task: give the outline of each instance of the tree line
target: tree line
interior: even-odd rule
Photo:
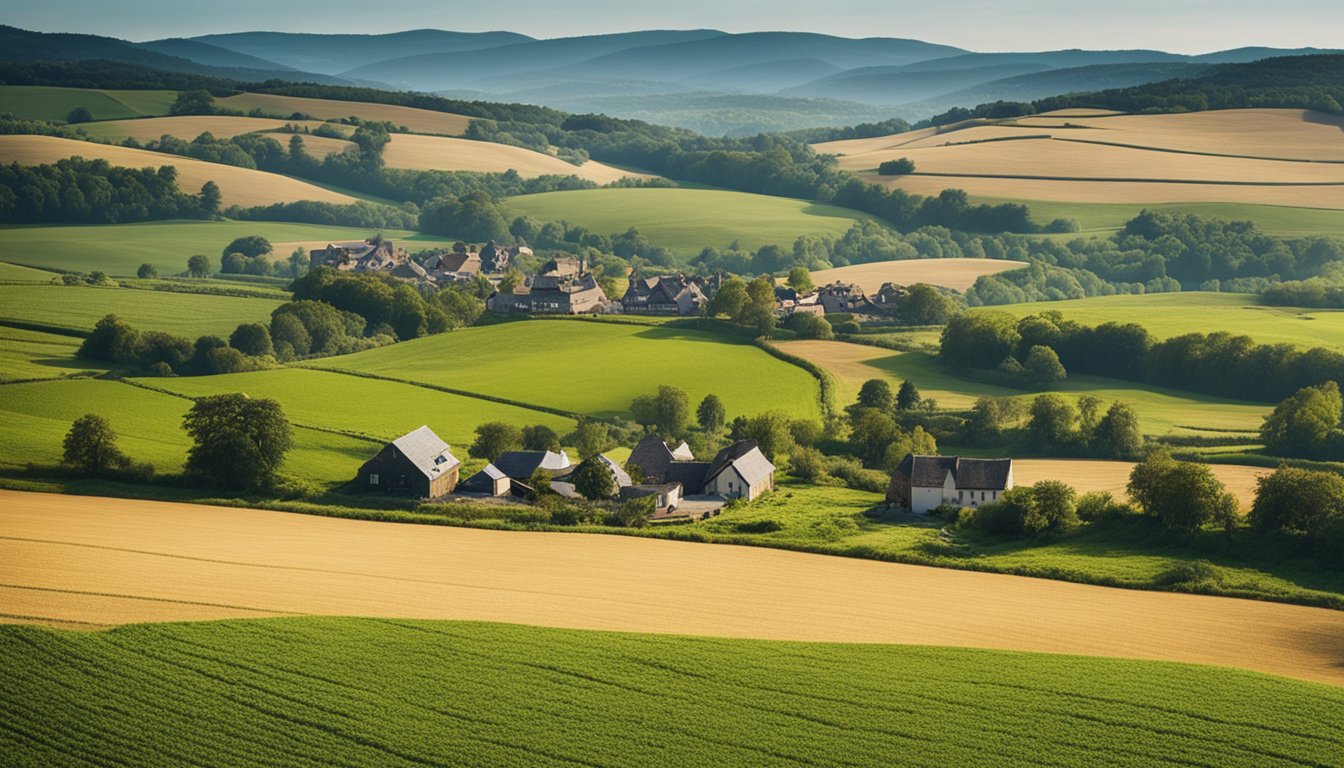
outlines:
[[[192,219],[209,217],[218,211],[220,203],[219,187],[208,181],[199,195],[186,194],[178,189],[176,168],[169,166],[137,169],[113,166],[106,161],[68,157],[53,164],[31,165],[0,165],[0,223],[72,223],[107,224],[178,218]]]

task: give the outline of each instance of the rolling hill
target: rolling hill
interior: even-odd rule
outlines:
[[[118,146],[46,136],[0,135],[0,162],[30,165],[49,164],[70,157],[105,160],[114,165],[138,168],[172,166],[178,170],[178,187],[185,192],[194,193],[207,181],[214,181],[221,189],[223,206],[239,205],[244,207],[302,200],[310,200],[342,204],[355,202],[355,198],[286,176],[238,167],[206,162],[180,156]]]
[[[491,32],[473,33],[423,29],[379,35],[290,33],[286,32],[245,32],[202,35],[190,40],[301,70],[333,75],[387,59],[427,54],[472,51],[531,41],[529,36],[510,32]]]
[[[464,139],[406,134],[396,134],[383,150],[384,161],[388,167],[428,170],[467,171],[498,173],[514,170],[524,177],[547,175],[572,175],[601,184],[607,184],[623,178],[650,178],[647,174],[629,172],[591,160],[577,166],[553,156],[522,147]]]
[[[418,133],[458,136],[465,131],[471,118],[454,114],[394,105],[311,98],[258,93],[241,93],[216,100],[218,104],[226,108],[247,112],[257,108],[264,113],[288,117],[294,114],[306,115],[319,120],[339,119],[355,116],[368,120],[391,122]]]

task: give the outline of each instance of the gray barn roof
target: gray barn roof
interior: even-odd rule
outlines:
[[[942,487],[948,474],[952,474],[956,488],[971,490],[1005,490],[1012,467],[1012,459],[985,459],[956,457],[907,455],[895,470],[909,477],[912,487]]]
[[[741,440],[721,450],[715,458],[707,472],[704,481],[708,482],[730,466],[734,468],[748,485],[753,485],[766,479],[775,471],[775,467],[760,450],[756,440]]]
[[[494,460],[493,465],[509,477],[516,480],[527,480],[536,470],[541,469],[551,473],[556,473],[571,467],[569,457],[562,451],[558,453],[550,451],[510,451],[502,454]]]
[[[461,464],[450,452],[448,444],[440,438],[427,426],[421,427],[392,441],[392,445],[398,450],[428,478],[433,479]]]

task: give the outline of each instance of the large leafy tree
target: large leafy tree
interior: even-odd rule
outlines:
[[[129,465],[131,460],[116,446],[117,437],[110,424],[103,416],[89,413],[74,421],[64,440],[63,447],[63,463],[88,476],[99,477],[109,469],[121,468]]]
[[[485,422],[475,428],[476,439],[467,451],[471,457],[493,460],[503,453],[522,449],[524,436],[522,430],[516,426],[503,422]]]
[[[576,490],[586,498],[593,501],[609,498],[614,494],[616,489],[614,476],[607,465],[596,456],[592,456],[583,461],[575,470],[572,480]]]
[[[290,425],[277,400],[253,398],[241,393],[231,393],[200,398],[185,416],[183,426],[193,441],[186,462],[187,471],[228,488],[245,489],[262,488],[272,483],[285,456],[293,444]]]
[[[708,432],[716,432],[722,428],[726,419],[726,413],[725,408],[721,400],[717,395],[710,393],[701,401],[697,409],[697,421],[701,428]]]
[[[1341,396],[1339,385],[1332,380],[1318,386],[1303,388],[1285,400],[1266,418],[1260,432],[1268,450],[1276,455],[1310,458],[1328,458],[1339,445],[1344,434],[1341,429],[1341,420],[1344,415],[1344,400]]]
[[[1283,466],[1271,474],[1258,479],[1255,499],[1250,516],[1251,523],[1259,529],[1268,530],[1278,529],[1296,532],[1313,533],[1320,530],[1333,520],[1344,520],[1344,477],[1332,472],[1323,472]]]
[[[1129,494],[1145,513],[1157,518],[1169,531],[1184,535],[1191,535],[1206,523],[1215,520],[1222,520],[1226,523],[1235,522],[1237,501],[1214,475],[1207,465],[1174,460],[1164,452],[1154,452],[1132,470],[1128,486]]]

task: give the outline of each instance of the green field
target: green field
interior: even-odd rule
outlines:
[[[772,244],[788,248],[798,236],[809,234],[843,235],[857,219],[868,217],[852,210],[787,198],[718,190],[649,188],[645,189],[603,189],[546,193],[508,198],[508,207],[541,221],[565,220],[605,235],[636,228],[654,244],[668,247],[684,258],[694,256],[707,246],[725,249],[736,240],[742,248],[753,249]]]
[[[992,204],[1013,203],[1028,206],[1035,220],[1043,223],[1062,218],[1078,220],[1083,234],[1105,235],[1120,228],[1144,209],[1157,210],[1179,214],[1190,214],[1234,220],[1253,220],[1264,232],[1285,237],[1344,236],[1344,210],[1235,203],[1170,203],[1148,204],[1113,203],[1078,203],[999,198],[974,196],[971,202]],[[1077,234],[1054,236],[1063,239],[1070,239]]]
[[[64,122],[70,111],[77,106],[85,106],[97,120],[107,120],[166,115],[178,92],[173,91],[127,90],[103,90],[38,86],[0,85],[0,112],[9,112],[18,118]]]
[[[73,337],[14,328],[0,325],[0,382],[15,380],[53,378],[83,371],[103,371],[106,367],[99,363],[74,357],[81,340]]]
[[[662,383],[681,387],[689,393],[692,409],[706,394],[715,393],[723,400],[729,418],[780,408],[800,417],[820,415],[818,384],[805,370],[773,358],[756,347],[713,334],[674,328],[560,320],[533,320],[471,328],[314,362],[321,367],[348,369],[490,395],[601,417],[626,414],[633,397],[653,393]]]
[[[180,423],[191,403],[187,400],[107,380],[84,379],[0,385],[0,418],[5,425],[0,431],[0,465],[53,464],[60,462],[62,439],[74,420],[87,413],[96,413],[107,418],[118,435],[120,448],[135,460],[152,462],[160,472],[180,471],[190,442]],[[377,447],[366,441],[307,429],[294,430],[295,448],[288,456],[281,471],[327,484],[351,479],[359,463],[368,458]]]
[[[668,766],[849,765],[1255,766],[1332,765],[1344,749],[1340,732],[1344,690],[1251,673],[1181,664],[916,646],[797,643],[590,632],[462,622],[297,618],[129,626],[92,634],[22,626],[0,627],[0,661],[6,670],[6,711],[0,747],[16,765],[88,764],[253,766],[257,765]]]
[[[58,276],[53,272],[0,262],[0,283],[7,282],[42,283],[50,282]]]
[[[104,315],[115,314],[141,330],[159,330],[194,339],[199,335],[212,334],[225,337],[243,322],[269,322],[270,312],[282,302],[272,299],[193,294],[122,288],[52,285],[0,285],[0,320],[20,321],[87,331]]]
[[[477,424],[490,421],[503,421],[517,425],[544,424],[563,435],[574,428],[574,422],[566,418],[494,402],[465,397],[404,384],[304,369],[281,369],[248,373],[165,379],[145,379],[146,383],[192,397],[231,392],[244,392],[252,396],[271,398],[280,402],[287,416],[296,423],[363,434],[387,441],[426,424],[451,445],[458,458],[465,461]],[[352,477],[359,461],[346,467]]]
[[[185,271],[187,259],[194,254],[206,254],[218,269],[222,249],[236,237],[258,234],[275,243],[360,240],[375,234],[374,230],[279,222],[199,221],[167,221],[117,225],[0,227],[0,231],[12,247],[6,261],[33,266],[81,272],[101,270],[115,276],[134,275],[140,264],[153,263],[164,276]],[[382,233],[388,238],[413,241],[407,245],[411,251],[442,245],[444,240],[401,230],[387,230]]]
[[[1205,333],[1221,331],[1250,336],[1260,343],[1288,343],[1309,347],[1321,346],[1344,350],[1344,311],[1262,306],[1253,294],[1189,292],[1094,297],[1075,300],[1028,303],[991,307],[985,309],[1004,311],[1019,317],[1049,311],[1058,311],[1068,318],[1090,326],[1106,322],[1139,323],[1160,339],[1196,332]]]

